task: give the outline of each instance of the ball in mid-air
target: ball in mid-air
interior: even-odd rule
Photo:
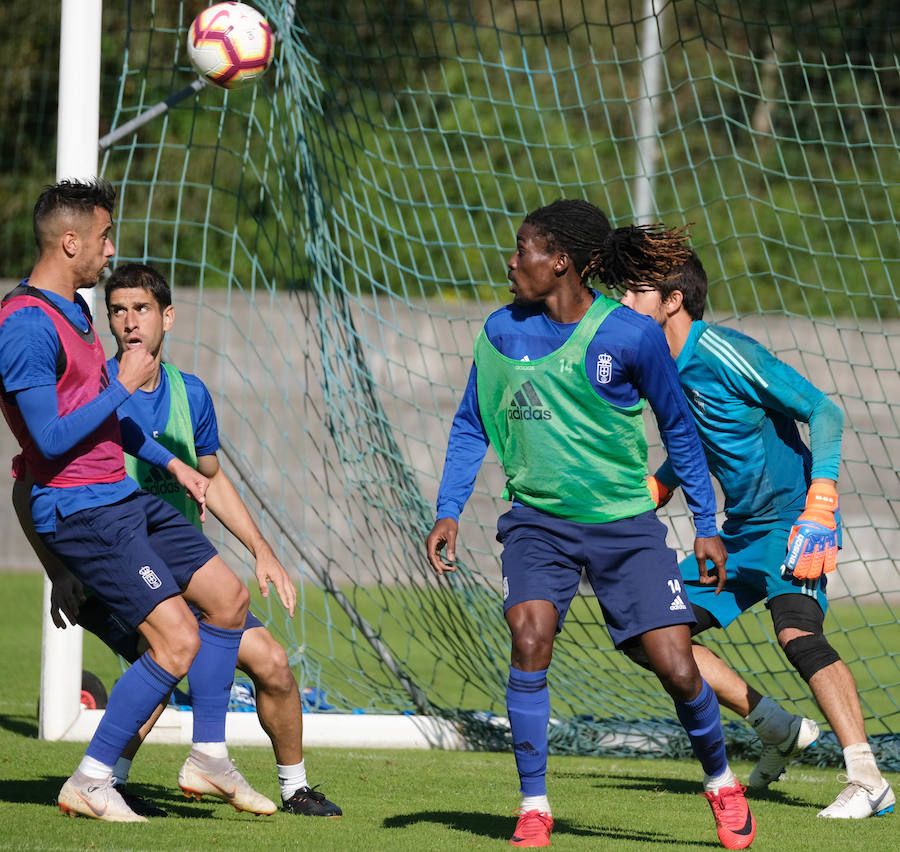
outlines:
[[[233,89],[253,83],[265,72],[272,60],[274,49],[273,31],[266,19],[251,6],[238,2],[221,2],[208,7],[196,16],[188,31],[187,48],[190,59],[196,70],[210,82],[222,88]]]

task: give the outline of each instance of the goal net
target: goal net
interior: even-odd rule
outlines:
[[[501,612],[496,524],[504,478],[490,453],[461,521],[458,573],[438,580],[423,560],[450,422],[466,381],[474,340],[486,315],[508,300],[505,264],[524,214],[559,197],[588,198],[615,222],[691,223],[694,245],[711,277],[709,320],[748,332],[826,391],[846,414],[840,483],[845,538],[826,628],[857,679],[869,734],[887,768],[900,768],[896,736],[900,728],[898,467],[900,452],[900,318],[898,312],[900,173],[897,146],[900,88],[890,11],[855,3],[769,4],[744,0],[603,3],[450,0],[444,3],[255,1],[278,35],[275,62],[257,86],[230,92],[208,86],[180,100],[171,96],[194,80],[185,51],[186,30],[202,2],[106,2],[103,43],[120,51],[122,64],[100,117],[111,132],[169,98],[168,109],[121,138],[106,139],[101,172],[118,186],[117,260],[155,264],[173,284],[177,316],[166,357],[204,380],[213,394],[223,436],[223,461],[299,586],[299,613],[290,620],[271,596],[253,607],[288,649],[310,710],[430,714],[457,721],[471,746],[502,747],[509,640]],[[687,755],[669,700],[654,678],[611,649],[597,602],[588,593],[577,599],[557,642],[551,671],[552,747],[557,753],[614,750]],[[760,605],[726,631],[710,631],[708,644],[762,692],[820,720],[806,686],[778,651],[767,612]],[[664,512],[673,548],[688,553],[694,532],[680,496]],[[253,575],[246,555],[212,525],[211,532],[231,565]],[[727,725],[733,748],[752,739],[742,724]],[[815,760],[840,759],[827,735]]]

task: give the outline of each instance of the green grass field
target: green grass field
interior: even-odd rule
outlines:
[[[133,788],[166,808],[171,816],[142,825],[116,825],[62,818],[54,805],[58,789],[82,756],[84,744],[44,742],[36,739],[40,649],[41,580],[37,575],[1,575],[0,627],[6,662],[0,708],[0,849],[39,850],[108,849],[124,850],[281,849],[304,847],[325,850],[432,850],[504,848],[516,822],[512,812],[518,803],[513,757],[509,754],[328,749],[316,749],[305,756],[310,778],[345,809],[341,820],[317,820],[278,814],[268,819],[239,814],[224,805],[187,802],[174,781],[187,750],[180,746],[146,745],[132,771]],[[715,849],[718,845],[708,804],[700,797],[699,768],[692,761],[550,757],[548,783],[557,821],[552,844],[556,849]],[[789,778],[751,801],[759,826],[754,848],[792,852],[891,848],[898,837],[897,816],[851,823],[818,821],[814,815],[841,790],[836,769],[791,768]],[[264,748],[233,748],[232,754],[241,770],[261,792],[278,797],[272,752]],[[751,764],[736,762],[738,775],[746,779]],[[895,789],[900,788],[900,777],[890,776]]]

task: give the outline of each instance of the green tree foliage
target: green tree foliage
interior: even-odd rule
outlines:
[[[174,108],[107,158],[105,172],[132,195],[118,234],[121,254],[169,261],[206,281],[263,279],[302,288],[311,271],[301,243],[309,230],[308,191],[320,192],[345,257],[349,287],[386,288],[412,297],[437,293],[473,294],[496,285],[517,219],[534,206],[560,196],[588,195],[620,223],[632,219],[637,115],[643,70],[639,49],[644,4],[634,0],[590,6],[577,2],[512,2],[361,0],[297,3],[292,30],[285,25],[283,3],[261,0],[280,33],[297,41],[311,59],[307,67],[292,65],[283,44],[281,74],[270,72],[254,92],[223,94],[211,90]],[[672,223],[693,222],[694,240],[715,280],[713,306],[720,312],[781,311],[897,316],[893,279],[900,250],[894,213],[900,199],[896,117],[900,85],[894,40],[900,13],[894,3],[693,0],[668,4],[662,16],[663,86],[654,106],[660,149],[655,186],[658,217]],[[30,264],[29,209],[39,185],[53,179],[58,10],[37,3],[14,21],[7,45],[25,45],[25,62],[5,63],[0,128],[6,219],[0,233],[4,274],[18,275]],[[186,27],[199,4],[175,0],[106,0],[104,11],[102,132],[182,88],[191,77],[183,46]],[[296,163],[298,145],[308,146],[308,161]]]

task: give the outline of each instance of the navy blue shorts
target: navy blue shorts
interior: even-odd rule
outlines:
[[[519,603],[532,600],[547,600],[556,607],[559,616],[557,633],[561,628],[584,571],[602,608],[609,634],[617,649],[630,639],[653,629],[678,624],[694,624],[693,612],[688,604],[675,552],[666,545],[666,528],[651,510],[631,518],[606,523],[588,524],[564,520],[525,506],[515,506],[499,518],[497,540],[503,544],[502,560],[504,611]]]
[[[55,532],[41,533],[41,538],[79,580],[96,594],[123,625],[134,631],[160,602],[181,593],[196,571],[217,554],[216,548],[178,510],[156,496],[138,490],[120,502],[110,505],[85,509],[66,517],[57,517]]]
[[[122,622],[98,596],[91,592],[79,608],[77,623],[82,627],[95,635],[117,654],[132,664],[140,656],[139,633]],[[265,626],[257,617],[248,611],[244,630]],[[199,621],[202,615],[194,606],[189,607]]]

